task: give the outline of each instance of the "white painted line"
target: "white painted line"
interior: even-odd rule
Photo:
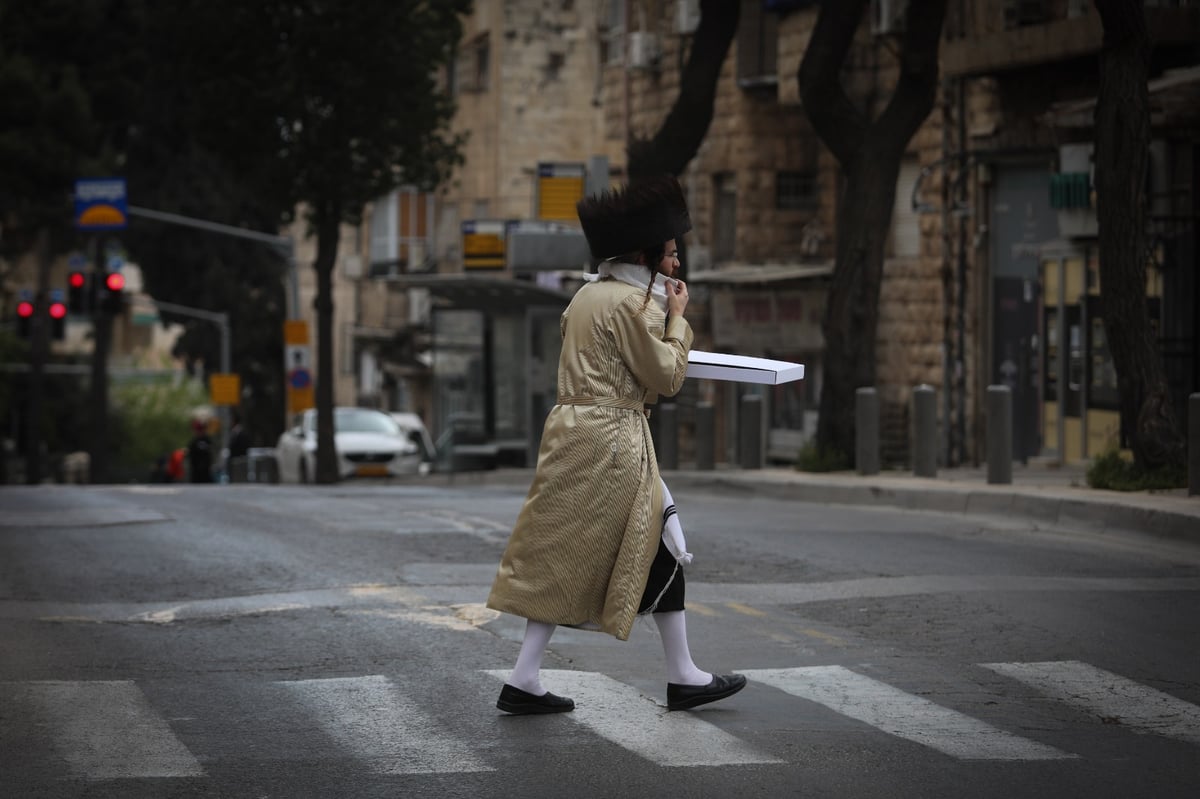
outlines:
[[[469,745],[445,733],[439,725],[385,677],[373,676],[277,682],[300,700],[315,716],[319,724],[339,745],[380,774],[412,774],[482,772],[494,770],[477,758]]]
[[[7,684],[12,696],[29,703],[45,721],[54,740],[55,751],[76,775],[91,780],[196,777],[205,775],[199,763],[154,709],[140,689],[132,681],[46,681]]]
[[[1110,723],[1116,722],[1136,732],[1163,735],[1200,745],[1200,707],[1120,676],[1079,661],[981,664],[993,671],[1021,682]]]
[[[783,761],[759,752],[732,735],[703,720],[702,714],[686,712],[670,712],[632,687],[597,673],[566,670],[541,670],[543,686],[554,693],[572,698],[576,704],[575,710],[563,715],[585,726],[602,737],[658,765],[671,767],[716,766],[779,763]],[[506,680],[509,671],[485,672],[501,681]]]
[[[767,684],[793,695],[819,703],[839,713],[871,725],[889,734],[924,745],[956,758],[974,760],[1046,760],[1071,758],[1076,756],[1004,731],[983,722],[839,666],[749,670],[741,671],[749,679]]]

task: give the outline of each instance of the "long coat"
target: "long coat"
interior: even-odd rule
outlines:
[[[503,556],[487,603],[488,607],[537,621],[598,628],[624,641],[629,636],[661,535],[662,494],[656,458],[644,407],[679,391],[685,377],[693,333],[685,318],[666,315],[642,289],[609,278],[583,286],[560,318],[562,344],[557,383],[557,401],[545,423],[534,479]]]

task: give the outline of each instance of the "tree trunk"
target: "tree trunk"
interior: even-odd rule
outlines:
[[[947,0],[910,0],[901,46],[899,79],[887,107],[874,121],[855,105],[840,82],[842,69],[860,24],[868,0],[849,0],[843,3],[824,3],[798,73],[802,101],[815,130],[842,166],[845,182],[838,204],[835,267],[823,324],[826,346],[816,442],[820,454],[851,464],[855,449],[854,409],[856,388],[875,385],[875,342],[885,243],[891,219],[900,164],[908,142],[933,108],[938,86],[938,48]]]
[[[339,224],[340,217],[337,213],[323,212],[317,224],[317,255],[314,265],[317,281],[314,303],[317,314],[318,330],[316,399],[317,421],[317,465],[315,479],[320,484],[336,483],[340,480],[334,438],[334,408],[333,321],[332,274],[335,265],[340,233]]]
[[[1145,186],[1149,159],[1150,119],[1148,86],[1151,44],[1147,30],[1142,0],[1095,0],[1105,32],[1100,59],[1099,92],[1095,115],[1095,172],[1100,255],[1099,264],[1103,320],[1118,379],[1122,430],[1127,432],[1136,463],[1150,469],[1184,462],[1184,447],[1146,302],[1146,264],[1151,255],[1146,244],[1146,209]]]
[[[630,181],[667,172],[678,177],[695,156],[706,135],[712,120],[715,93],[720,73],[738,28],[741,3],[727,0],[700,0],[701,18],[693,37],[688,59],[681,76],[679,95],[659,130],[651,140],[632,138],[627,147],[627,170]]]

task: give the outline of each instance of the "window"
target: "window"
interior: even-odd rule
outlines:
[[[714,224],[713,259],[717,263],[732,260],[735,253],[737,200],[736,177],[733,172],[714,174],[715,215]]]
[[[761,0],[742,0],[741,11],[737,36],[737,84],[744,89],[767,86],[776,87],[778,79],[777,72],[778,16],[765,11]]]
[[[620,65],[624,63],[625,52],[624,43],[626,26],[625,11],[625,0],[607,0],[608,9],[606,18],[600,25],[600,62],[605,65]]]
[[[472,40],[459,55],[456,62],[455,88],[462,93],[482,93],[488,91],[490,75],[490,46],[488,34],[484,33]]]
[[[782,171],[776,173],[776,209],[781,210],[796,210],[811,209],[817,205],[817,177],[814,171]]]

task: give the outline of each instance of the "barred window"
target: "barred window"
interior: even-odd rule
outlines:
[[[817,204],[817,180],[815,172],[807,171],[782,171],[776,173],[776,208],[780,210],[795,210],[810,209]]]

